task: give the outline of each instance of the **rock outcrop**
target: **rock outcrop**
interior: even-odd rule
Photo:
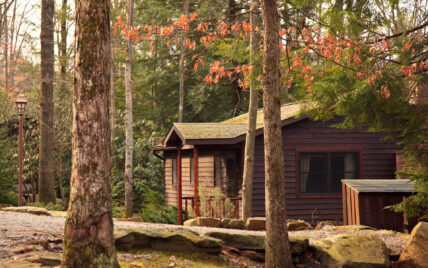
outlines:
[[[216,218],[206,217],[199,217],[197,218],[196,218],[198,227],[199,226],[208,227],[220,227],[221,225],[221,220]]]
[[[326,226],[338,226],[338,223],[334,221],[320,221],[315,228],[315,230],[321,230]]]
[[[428,223],[424,222],[419,222],[412,231],[404,249],[400,256],[398,263],[398,267],[403,268],[428,268]]]
[[[288,231],[295,231],[308,230],[312,230],[313,228],[310,224],[303,220],[297,219],[299,220],[290,219],[288,220],[287,221],[287,227]]]
[[[245,229],[250,230],[257,231],[261,231],[266,230],[266,218],[262,217],[250,217],[252,218],[248,218],[245,225]]]
[[[191,231],[183,229],[180,229],[173,232],[169,232],[166,230],[159,230],[138,229],[134,230],[119,230],[115,232],[115,244],[118,249],[128,250],[150,248],[161,251],[186,252],[194,252],[216,254],[220,252],[223,246],[220,240],[209,237],[201,237],[197,234]]]
[[[389,267],[390,263],[389,254],[387,247],[381,239],[373,236],[357,236],[342,234],[315,241],[310,244],[310,250],[314,253],[314,257],[327,267],[334,268],[349,267],[362,268]]]
[[[192,218],[194,219],[189,219],[184,222],[183,225],[186,226],[197,226],[197,222],[196,218]]]
[[[36,215],[42,215],[51,216],[51,213],[47,210],[45,208],[26,206],[22,206],[20,207],[10,207],[2,208],[2,210],[7,211],[20,212],[24,213],[28,213]]]
[[[230,219],[225,228],[232,229],[245,229],[245,224],[243,220],[237,219]]]
[[[1,267],[12,268],[35,267],[56,266],[61,264],[61,256],[57,253],[46,251],[32,251],[24,254],[16,255],[14,259],[6,262]]]

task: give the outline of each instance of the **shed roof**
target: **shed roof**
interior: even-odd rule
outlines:
[[[371,193],[410,193],[414,192],[414,182],[406,179],[346,179],[341,181],[343,182],[358,192]]]
[[[163,144],[166,146],[166,142],[174,131],[177,134],[183,142],[184,144],[190,140],[222,140],[233,139],[245,134],[247,130],[248,120],[248,113],[242,115],[217,123],[174,123],[164,140]],[[285,104],[281,106],[281,121],[297,116],[304,105],[302,102],[294,102],[296,103]],[[257,121],[256,130],[260,130],[264,127],[263,108],[257,110]]]

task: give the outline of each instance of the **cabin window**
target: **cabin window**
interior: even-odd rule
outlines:
[[[191,156],[190,159],[190,182],[193,182],[194,180],[194,156]]]
[[[223,157],[225,165],[226,170],[227,182],[227,192],[228,196],[237,196],[238,194],[238,187],[236,175],[237,170],[236,163],[236,155],[235,151],[229,151],[224,153]]]
[[[222,182],[221,177],[221,156],[219,155],[215,155],[214,158],[214,187],[221,187]]]
[[[305,194],[341,194],[341,179],[354,179],[359,177],[359,172],[358,153],[354,152],[307,152],[299,154],[300,187],[300,193]]]
[[[177,157],[173,157],[172,160],[172,183],[173,185],[177,185],[178,171]]]

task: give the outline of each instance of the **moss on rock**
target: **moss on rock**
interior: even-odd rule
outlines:
[[[311,251],[314,253],[315,258],[319,260],[321,264],[333,268],[338,267],[360,268],[389,267],[390,263],[388,250],[384,242],[379,238],[372,236],[355,236],[342,234],[315,241],[310,244]]]

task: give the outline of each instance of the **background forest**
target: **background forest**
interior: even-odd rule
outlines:
[[[396,0],[383,1],[373,0],[342,0],[320,1],[293,0],[280,2],[281,28],[285,31],[282,42],[285,49],[280,61],[283,66],[281,103],[311,99],[315,105],[311,115],[318,119],[327,119],[336,114],[348,117],[340,127],[366,127],[373,131],[391,132],[391,138],[399,137],[404,141],[405,153],[412,164],[406,172],[421,181],[422,199],[426,201],[428,180],[426,170],[427,157],[416,144],[427,144],[426,128],[422,127],[426,120],[427,106],[413,109],[410,101],[414,96],[413,87],[408,85],[427,84],[425,63],[428,56],[428,3],[424,1]],[[161,160],[153,156],[150,149],[161,141],[171,124],[178,121],[180,96],[180,64],[183,63],[183,122],[218,122],[248,111],[249,93],[244,81],[254,80],[261,71],[261,60],[256,60],[252,74],[235,70],[249,64],[249,38],[244,38],[248,31],[229,31],[236,22],[249,22],[249,1],[227,0],[187,0],[181,1],[159,0],[135,0],[133,23],[137,29],[139,40],[133,44],[132,67],[133,138],[134,144],[132,169],[134,192],[134,210],[139,211],[146,205],[162,207],[165,216],[160,219],[146,213],[146,219],[169,222],[175,220],[176,210],[162,206],[163,187],[162,166]],[[0,203],[16,203],[17,152],[18,119],[13,102],[18,93],[24,92],[28,99],[24,128],[25,141],[24,154],[24,192],[32,203],[36,201],[39,161],[39,116],[41,93],[40,46],[37,37],[40,25],[29,10],[40,9],[39,5],[16,0],[6,0],[0,6],[0,36],[1,40],[0,59]],[[67,207],[71,169],[71,138],[74,44],[74,2],[56,1],[54,22],[55,62],[54,95],[54,168],[57,199],[61,199],[56,208]],[[114,64],[112,71],[111,105],[112,145],[112,185],[115,216],[123,214],[125,194],[125,115],[126,111],[125,74],[127,42],[130,37],[118,22],[118,18],[126,18],[126,1],[112,0],[111,12],[112,59]],[[303,36],[312,29],[331,36],[330,50],[340,51],[339,39],[356,43],[339,58],[312,47]],[[172,25],[180,19],[183,13],[197,15],[185,32],[185,38],[189,40],[185,50],[173,40],[184,40],[183,31],[178,30],[166,37],[146,29]],[[206,25],[207,32],[220,32],[218,26],[222,21],[226,24],[227,31],[204,46],[202,39],[207,33],[196,30],[200,23]],[[231,72],[217,79],[219,63]],[[258,82],[253,82],[259,94],[259,108],[262,104],[261,87]],[[258,13],[260,30],[262,17]]]

